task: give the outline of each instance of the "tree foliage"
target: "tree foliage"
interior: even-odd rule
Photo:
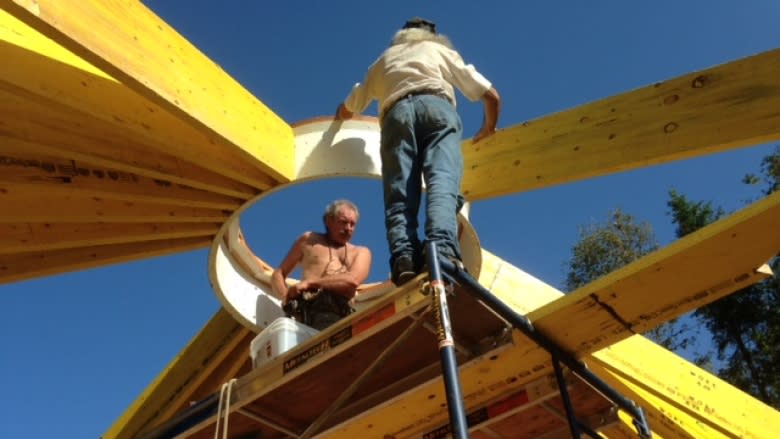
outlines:
[[[718,358],[723,364],[717,372],[719,376],[774,407],[780,407],[780,328],[780,275],[780,258],[775,257],[770,263],[775,274],[771,278],[732,294],[697,310],[694,315],[711,332]],[[667,204],[677,228],[678,237],[685,236],[714,221],[724,214],[723,209],[713,207],[711,202],[692,201],[672,190]],[[780,188],[780,147],[773,153],[764,158],[761,163],[762,178],[749,174],[742,181],[753,185],[764,180],[768,187],[762,191],[766,196]]]
[[[652,228],[649,224],[645,223],[636,224],[633,217],[617,209],[610,213],[606,222],[602,224],[592,224],[586,227],[580,227],[579,240],[573,247],[566,280],[566,291],[571,291],[625,265],[654,250],[658,247]]]
[[[580,227],[578,242],[573,246],[566,281],[566,291],[572,291],[633,261],[657,249],[658,245],[652,227],[647,223],[637,223],[632,216],[617,209],[609,213],[607,220],[603,223],[593,223],[586,227]],[[683,336],[686,328],[675,319],[650,331],[646,335],[660,344],[670,349],[681,348],[691,340]]]

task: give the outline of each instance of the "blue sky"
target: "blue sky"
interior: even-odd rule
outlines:
[[[463,56],[493,82],[504,100],[499,127],[506,127],[612,95],[777,47],[780,42],[780,3],[775,0],[712,0],[632,2],[614,0],[595,2],[532,1],[492,2],[456,1],[334,2],[186,1],[157,0],[143,2],[289,123],[331,113],[405,20],[417,14],[437,22],[439,30],[450,37]],[[4,349],[0,359],[0,438],[64,437],[93,439],[101,435],[219,308],[207,277],[207,249],[0,286],[0,343]],[[731,211],[758,192],[739,183],[743,173],[758,171],[759,161],[774,145],[761,146],[479,202],[472,205],[471,220],[484,247],[559,289],[565,279],[565,264],[581,225],[604,220],[609,211],[617,207],[652,225],[661,245],[673,240],[673,228],[666,213],[666,193],[671,187],[695,199],[711,200]],[[270,264],[278,263],[296,236],[306,229],[321,230],[320,216],[326,203],[334,198],[351,198],[363,211],[354,241],[374,250],[375,261],[370,280],[383,280],[388,274],[379,181],[342,179],[291,187],[272,195],[247,211],[241,221],[250,243]],[[481,105],[459,96],[459,108],[468,138],[475,133],[481,120]]]

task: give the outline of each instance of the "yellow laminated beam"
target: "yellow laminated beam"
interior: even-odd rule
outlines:
[[[280,181],[288,181],[293,175],[293,136],[291,127],[155,14],[139,2],[107,2],[103,0],[84,0],[76,3],[53,0],[1,0],[0,4],[2,8],[158,105],[212,137],[219,142],[242,151],[250,162]]]
[[[780,139],[780,57],[780,48],[750,57],[672,79],[507,128],[474,147],[467,141],[463,144],[465,170],[462,188],[467,199],[476,200],[517,192],[530,190],[736,148],[755,145]]]
[[[631,335],[644,332],[671,319],[754,283],[772,274],[764,264],[780,251],[780,233],[776,233],[780,220],[780,191],[769,196],[731,215],[705,227],[596,280],[553,302],[530,313],[537,329],[547,334],[568,351],[577,354],[589,353],[608,346]]]
[[[217,223],[224,222],[229,216],[229,212],[219,209],[170,205],[141,201],[129,201],[98,197],[91,194],[85,194],[63,188],[50,188],[45,192],[34,190],[30,192],[29,187],[21,185],[1,184],[0,203],[3,207],[3,214],[0,218],[0,223],[25,223],[29,222],[50,223],[84,222],[88,223],[101,222],[154,222],[171,223],[200,222]]]
[[[4,154],[0,146],[0,189],[14,188],[33,197],[50,191],[80,193],[102,198],[109,198],[127,201],[143,201],[176,206],[186,206],[230,210],[236,210],[243,204],[244,200],[189,187],[166,181],[104,167],[96,166],[70,159],[37,155],[26,153],[14,153]]]
[[[0,9],[0,58],[7,60],[0,72],[0,85],[3,119],[7,124],[3,136],[12,140],[35,142],[47,145],[57,145],[62,142],[96,144],[100,151],[110,151],[119,162],[125,157],[109,147],[131,144],[152,155],[165,153],[260,189],[265,190],[278,184],[279,179],[261,169],[256,160],[232,145],[195,127],[191,120],[183,120],[109,76]]]
[[[182,252],[206,247],[211,244],[212,237],[206,236],[130,243],[124,244],[108,245],[40,252],[34,252],[0,255],[0,284],[65,272],[72,271],[120,262],[124,262]]]
[[[91,177],[98,178],[99,172],[113,172],[129,179],[149,178],[164,184],[170,183],[242,200],[246,200],[255,196],[257,192],[256,188],[236,181],[168,155],[144,150],[131,144],[118,144],[110,142],[107,144],[117,149],[103,148],[96,142],[81,142],[74,138],[61,137],[57,145],[46,145],[47,138],[39,130],[35,140],[43,143],[34,143],[18,139],[4,138],[0,148],[3,164],[6,170],[16,166],[46,166],[49,170],[53,165],[57,171],[62,172],[67,168],[60,169],[59,165],[47,160],[50,156],[62,161],[71,161],[71,168],[90,170]],[[18,163],[15,158],[22,156],[35,156],[32,162]]]
[[[751,438],[772,439],[776,437],[780,423],[780,412],[767,405],[760,403],[747,394],[652,342],[640,336],[635,336],[593,354],[587,362],[590,369],[622,393],[645,408],[646,415],[655,432],[664,437],[681,437],[677,432],[681,429],[688,433],[690,438]]]
[[[220,228],[221,223],[44,223],[10,224],[0,223],[0,255],[12,255],[17,253],[38,252],[84,247],[88,247],[149,241],[196,237],[206,237],[212,240]]]

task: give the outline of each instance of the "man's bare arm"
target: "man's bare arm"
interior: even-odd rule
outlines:
[[[336,120],[342,120],[351,119],[354,115],[354,113],[347,109],[344,103],[341,103],[338,107],[335,116]]]
[[[484,112],[483,123],[480,129],[472,139],[472,143],[476,143],[485,138],[490,136],[495,133],[500,110],[501,99],[496,89],[492,87],[483,94],[482,99]]]
[[[357,287],[367,279],[370,269],[372,256],[368,248],[359,246],[354,260],[348,272],[325,276],[307,280],[300,283],[299,288],[303,290],[308,289],[326,289],[344,296],[348,298],[352,298],[356,291]]]
[[[281,263],[273,272],[271,278],[271,286],[276,296],[281,299],[283,303],[287,303],[288,288],[286,284],[286,280],[289,275],[300,262],[303,256],[303,246],[308,238],[308,232],[300,236],[294,243]]]

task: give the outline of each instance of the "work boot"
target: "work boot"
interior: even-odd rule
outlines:
[[[414,265],[412,257],[407,255],[402,255],[395,259],[392,270],[391,277],[392,282],[397,286],[400,286],[413,279],[417,274],[414,269]]]

